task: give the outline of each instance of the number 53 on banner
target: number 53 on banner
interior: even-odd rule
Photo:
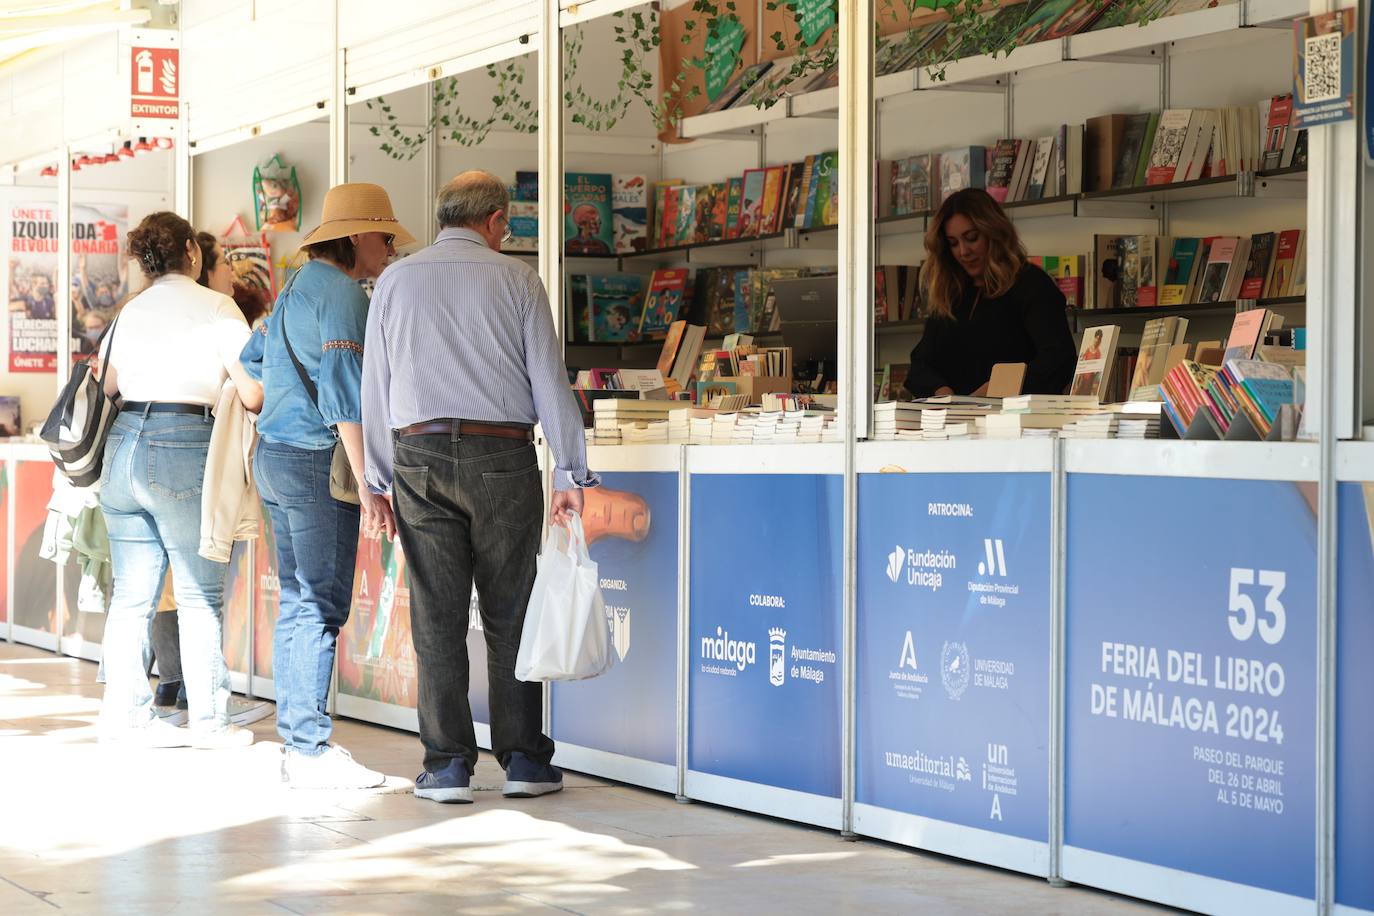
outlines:
[[[1287,581],[1287,573],[1280,571],[1231,568],[1228,609],[1230,631],[1235,639],[1242,642],[1249,640],[1257,632],[1265,643],[1275,645],[1282,640],[1286,627],[1286,612],[1281,600]],[[1267,590],[1264,596],[1262,611],[1257,611],[1254,599],[1242,588],[1256,585]]]

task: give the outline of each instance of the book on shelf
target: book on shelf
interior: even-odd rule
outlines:
[[[838,180],[838,152],[828,152],[817,155],[813,167],[811,186],[808,192],[808,210],[806,222],[803,228],[808,228],[838,224],[839,195]]]
[[[1106,392],[1116,351],[1120,328],[1114,324],[1087,328],[1084,333],[1070,391],[1075,396],[1095,396],[1101,401]]]
[[[1114,167],[1111,188],[1122,189],[1134,186],[1134,179],[1150,125],[1151,113],[1145,112],[1126,116],[1117,159]]]
[[[640,318],[639,335],[641,339],[656,339],[662,337],[676,323],[683,308],[686,295],[689,272],[686,268],[656,269],[651,276],[644,298],[644,303]]]
[[[1012,178],[1015,171],[1021,141],[1014,139],[1003,139],[997,141],[992,153],[992,165],[987,178],[987,193],[1000,203],[1006,203],[1011,187]]]
[[[786,228],[794,227],[804,191],[803,187],[805,168],[805,163],[800,161],[789,164],[785,185],[786,191],[777,228],[780,231]]]
[[[1028,189],[1024,200],[1038,200],[1045,196],[1046,182],[1049,176],[1049,169],[1053,151],[1054,137],[1042,137],[1033,141],[1035,146],[1034,158],[1030,176]]]
[[[1194,112],[1188,109],[1166,109],[1160,113],[1146,169],[1145,184],[1150,185],[1170,184],[1174,182],[1189,131]]]
[[[1181,305],[1189,302],[1200,264],[1199,255],[1201,239],[1193,237],[1180,237],[1169,240],[1169,250],[1164,267],[1164,274],[1159,299],[1159,305]],[[1161,247],[1161,257],[1165,256]]]
[[[638,174],[631,175],[617,174],[613,176],[612,195],[612,214],[614,234],[614,251],[621,254],[644,250],[647,244],[648,206],[648,184],[645,176]]]
[[[1228,275],[1232,273],[1239,246],[1240,240],[1234,237],[1218,237],[1211,243],[1207,259],[1198,286],[1196,301],[1200,303],[1212,303],[1222,301],[1228,282]]]
[[[565,288],[565,337],[570,342],[587,342],[591,340],[591,313],[588,277],[583,274],[571,274]]]
[[[766,61],[747,66],[732,79],[715,99],[711,100],[701,113],[712,113],[730,108],[746,94],[773,66],[772,61]]]
[[[759,236],[762,231],[762,207],[767,173],[767,169],[755,168],[744,171],[742,179],[743,185],[741,199],[740,211],[735,233],[735,238],[747,238]]]
[[[630,341],[636,337],[643,308],[644,277],[634,274],[588,275],[588,282],[591,311],[591,340],[599,342],[617,342]]]
[[[1084,281],[1084,257],[1080,255],[1053,255],[1037,256],[1033,255],[1028,258],[1029,262],[1042,268],[1054,281],[1066,298],[1066,307],[1076,309],[1084,307],[1083,285]]]
[[[1270,282],[1275,260],[1276,233],[1265,232],[1251,235],[1249,253],[1238,293],[1239,299],[1261,299]]]
[[[1117,299],[1121,308],[1154,307],[1158,301],[1158,292],[1156,272],[1156,252],[1157,240],[1155,236],[1122,236],[1117,240],[1118,263]]]
[[[650,216],[651,247],[657,248],[668,247],[671,243],[671,232],[669,228],[674,224],[674,218],[669,209],[675,209],[676,199],[676,186],[683,184],[680,179],[669,179],[653,182],[653,211]]]
[[[906,213],[923,213],[934,209],[934,203],[931,192],[932,186],[932,155],[923,154],[909,157],[905,160],[910,189],[909,208]]]
[[[539,202],[539,173],[535,171],[519,170],[515,173],[516,180],[512,199],[527,202]]]
[[[1108,114],[1087,119],[1084,134],[1085,158],[1084,191],[1107,191],[1113,188],[1116,167],[1121,158],[1124,143],[1127,114]]]
[[[610,255],[614,253],[614,226],[612,208],[612,191],[613,177],[609,174],[569,172],[564,175],[565,187],[565,253],[571,255]]]
[[[512,199],[509,204],[507,212],[511,233],[511,237],[502,246],[503,251],[518,252],[534,252],[538,250],[539,231],[538,202]]]
[[[764,188],[760,206],[759,229],[761,234],[771,234],[779,229],[778,220],[779,210],[785,191],[783,184],[788,172],[788,166],[773,166],[765,169]]]
[[[1287,167],[1286,163],[1291,164],[1292,152],[1296,145],[1296,131],[1290,128],[1293,111],[1293,97],[1290,93],[1273,97],[1260,103],[1265,132],[1261,163],[1261,167],[1266,170],[1273,170]]]
[[[1090,307],[1096,309],[1110,309],[1120,307],[1121,301],[1120,288],[1120,236],[1110,235],[1095,235],[1092,259],[1092,300]]]
[[[673,221],[668,242],[668,246],[678,246],[692,243],[697,223],[696,218],[696,202],[699,186],[683,184],[674,189],[676,200],[673,210]]]
[[[969,188],[983,188],[986,184],[986,149],[981,146],[966,146],[939,153],[939,200],[942,201],[953,193]]]
[[[727,239],[734,239],[738,237],[738,225],[742,205],[743,183],[742,177],[731,177],[727,183],[725,220],[723,230],[723,237]]]
[[[1273,268],[1264,294],[1266,298],[1278,298],[1290,296],[1296,259],[1303,246],[1305,231],[1298,229],[1279,231],[1276,241]]]

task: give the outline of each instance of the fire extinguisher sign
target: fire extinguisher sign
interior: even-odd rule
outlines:
[[[165,122],[178,120],[180,114],[179,103],[181,72],[178,49],[175,45],[175,32],[164,37],[155,32],[144,31],[135,34],[130,46],[130,59],[131,117],[137,122]]]

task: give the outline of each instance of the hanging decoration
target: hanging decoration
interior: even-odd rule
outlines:
[[[300,197],[300,187],[295,167],[287,167],[278,153],[261,165],[255,167],[253,174],[253,194],[255,202],[256,229],[270,231],[299,231],[301,218]]]
[[[233,271],[235,282],[266,293],[271,301],[275,300],[277,290],[274,276],[269,238],[265,231],[253,232],[248,229],[241,217],[236,216],[232,223],[224,230],[219,239],[223,255]]]

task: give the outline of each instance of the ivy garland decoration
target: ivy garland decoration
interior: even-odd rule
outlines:
[[[680,40],[686,46],[702,36],[700,53],[683,58],[677,72],[665,82],[661,98],[655,96],[655,80],[646,62],[663,42],[656,8],[616,11],[613,29],[622,67],[614,97],[598,100],[577,82],[578,61],[585,47],[581,25],[564,31],[564,104],[574,122],[596,133],[610,130],[625,117],[636,98],[647,107],[659,131],[672,127],[686,104],[703,94],[700,83],[687,88],[690,70],[707,71],[711,38],[725,27],[740,22],[736,0],[694,0]],[[940,9],[947,15],[946,39],[928,42],[918,27],[894,37],[876,36],[875,51],[896,54],[915,52],[914,66],[924,68],[932,80],[943,80],[948,61],[978,55],[1003,56],[1020,47],[1022,34],[1046,14],[1040,5],[1029,2],[1001,10],[989,0],[880,0],[895,22],[920,10]],[[387,136],[380,149],[396,160],[414,159],[432,131],[441,129],[462,146],[478,146],[500,123],[519,133],[537,132],[536,103],[523,95],[527,64],[523,56],[487,66],[487,75],[498,83],[489,115],[479,119],[459,110],[458,77],[450,77],[433,83],[433,113],[427,124],[413,134],[405,130],[385,97],[366,101],[367,108],[381,111],[385,123],[369,128],[373,137]],[[838,65],[838,25],[827,30],[821,43],[808,46],[802,33],[802,12],[797,0],[766,0],[768,11],[791,10],[796,27],[790,39],[779,29],[767,37],[778,52],[801,48],[788,67],[774,70],[751,92],[759,109],[770,108],[784,97],[787,86],[832,70]],[[1089,0],[1104,15],[1106,27],[1153,22],[1169,4],[1156,0]]]

